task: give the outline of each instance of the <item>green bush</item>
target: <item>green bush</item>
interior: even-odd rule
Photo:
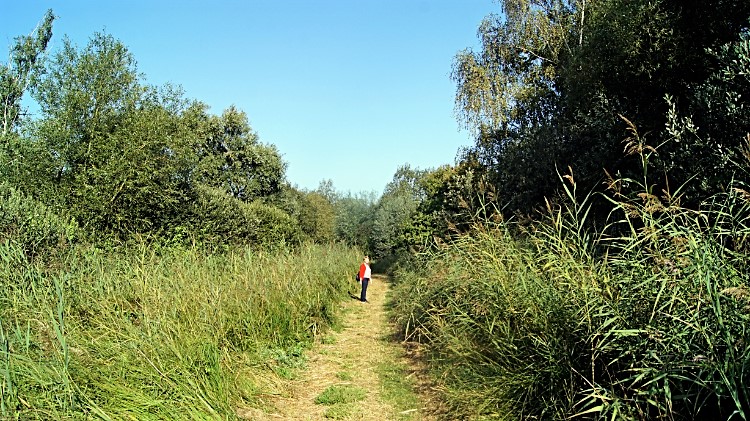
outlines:
[[[256,245],[300,244],[302,236],[301,230],[295,220],[281,209],[258,202],[246,203],[227,194],[223,190],[204,186],[197,189],[198,193],[193,209],[180,221],[176,221],[175,227],[187,227],[187,231],[201,240],[211,243],[249,244]]]
[[[0,241],[12,242],[19,245],[27,255],[31,257],[65,248],[75,242],[79,236],[79,230],[75,222],[56,213],[34,198],[25,195],[21,192],[7,184],[3,182],[0,186]]]

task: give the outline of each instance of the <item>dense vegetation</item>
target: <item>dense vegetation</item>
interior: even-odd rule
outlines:
[[[750,203],[736,192],[718,196],[700,212],[651,200],[646,203],[613,198],[613,224],[595,237],[585,226],[591,211],[590,196],[576,201],[571,177],[569,203],[551,209],[542,220],[523,226],[517,223],[486,221],[441,249],[423,255],[412,270],[400,270],[395,309],[396,321],[404,339],[425,345],[434,376],[442,382],[452,411],[450,417],[469,418],[480,415],[508,420],[525,419],[747,419],[750,409],[748,390],[750,355],[746,326],[750,318],[750,289],[747,282],[748,256],[744,243],[739,251],[726,246],[729,241],[744,240],[750,232]]]
[[[286,163],[273,145],[264,144],[249,125],[246,113],[232,106],[217,116],[209,113],[207,104],[185,98],[178,86],[157,87],[146,84],[126,46],[106,33],[94,33],[85,47],[79,48],[66,38],[58,52],[47,52],[55,16],[50,10],[33,33],[16,38],[7,64],[0,67],[0,93],[3,121],[0,146],[0,181],[79,227],[82,237],[123,241],[145,236],[178,243],[231,244],[298,244],[309,240],[325,242],[342,237],[351,245],[366,245],[366,233],[359,227],[372,205],[370,197],[338,193],[329,182],[322,182],[318,191],[301,191],[285,180]],[[21,99],[28,94],[39,109],[35,119],[28,117]]]
[[[238,251],[211,255],[200,249],[159,249],[143,244],[114,252],[91,248],[67,256],[54,267],[29,262],[21,248],[7,243],[0,245],[0,255],[4,262],[0,276],[0,353],[0,410],[4,418],[37,419],[97,418],[106,419],[174,419],[175,414],[191,419],[234,418],[239,408],[264,406],[258,395],[272,390],[272,371],[283,377],[302,362],[302,352],[313,336],[337,321],[335,309],[345,292],[352,262],[356,262],[360,253],[342,247],[306,246],[293,252]]]
[[[66,40],[59,52],[47,52],[55,16],[50,12],[30,35],[17,38],[8,63],[0,67],[1,144],[0,149],[0,283],[0,418],[101,417],[167,418],[175,410],[197,417],[231,418],[238,407],[263,405],[258,395],[268,367],[283,375],[308,340],[336,319],[331,307],[342,295],[347,268],[364,249],[376,259],[376,269],[393,273],[397,284],[393,315],[403,339],[419,344],[449,407],[447,418],[552,419],[746,419],[750,417],[748,244],[750,209],[750,3],[743,0],[708,2],[676,0],[500,0],[500,14],[488,16],[479,27],[480,50],[459,52],[453,65],[458,120],[477,135],[475,145],[460,151],[456,164],[428,170],[402,166],[380,196],[338,193],[326,180],[315,191],[299,190],[285,179],[286,166],[275,146],[262,143],[242,111],[233,107],[213,116],[206,104],[185,98],[178,87],[146,85],[124,43],[99,32],[82,49]],[[34,120],[25,114],[21,98],[30,93],[41,113]]]
[[[172,419],[176,416],[195,419],[233,419],[246,408],[263,408],[262,394],[272,390],[274,377],[286,375],[303,361],[302,351],[318,334],[337,322],[337,303],[348,297],[345,288],[368,240],[367,215],[372,211],[373,199],[365,195],[340,194],[326,181],[315,191],[299,190],[285,179],[286,164],[274,146],[262,143],[243,112],[233,106],[218,115],[209,114],[207,104],[185,98],[177,86],[147,86],[126,46],[106,33],[96,33],[82,49],[66,38],[58,51],[47,51],[55,18],[51,10],[30,35],[16,37],[7,63],[0,65],[0,304],[0,419]],[[29,99],[37,110],[34,119],[27,111]]]
[[[457,85],[456,110],[460,121],[477,134],[475,146],[463,150],[456,164],[431,170],[401,168],[378,203],[375,221],[391,219],[389,247],[373,250],[387,261],[398,283],[394,316],[404,340],[419,343],[450,408],[449,418],[550,419],[746,419],[750,418],[748,310],[748,171],[750,163],[750,2],[729,0],[717,2],[589,0],[553,1],[503,0],[500,14],[488,16],[479,27],[480,50],[457,53],[452,74]]]

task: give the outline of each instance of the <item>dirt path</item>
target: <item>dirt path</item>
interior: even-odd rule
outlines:
[[[430,420],[415,395],[411,395],[412,401],[394,403],[394,394],[400,394],[399,389],[384,384],[389,375],[396,376],[396,381],[411,377],[412,370],[406,365],[401,346],[391,341],[389,337],[392,331],[386,316],[385,303],[389,288],[387,279],[376,275],[368,288],[368,304],[352,299],[345,303],[343,308],[344,328],[339,332],[332,332],[312,348],[308,355],[307,367],[296,379],[284,384],[285,390],[274,401],[275,412],[266,414],[267,419],[304,420],[324,420],[333,419],[356,420]],[[316,398],[333,387],[345,391],[356,391],[360,399],[344,404],[316,403]]]

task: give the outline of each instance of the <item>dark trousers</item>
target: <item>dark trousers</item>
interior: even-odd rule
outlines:
[[[370,278],[363,278],[361,281],[361,294],[360,299],[362,302],[366,301],[366,293]]]

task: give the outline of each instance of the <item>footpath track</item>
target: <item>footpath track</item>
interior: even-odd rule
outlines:
[[[393,391],[383,379],[384,372],[394,373],[392,367],[402,367],[396,371],[396,375],[410,378],[418,373],[411,362],[405,359],[402,347],[391,339],[393,331],[387,319],[385,306],[389,289],[388,278],[375,275],[368,289],[368,303],[363,303],[354,298],[359,292],[352,283],[351,299],[343,304],[343,328],[338,332],[330,332],[307,353],[306,367],[292,380],[284,381],[278,388],[278,394],[268,401],[270,409],[262,413],[247,414],[247,419],[290,420],[432,420],[417,397],[413,394],[413,405],[405,409],[402,402],[399,409],[393,406]],[[319,402],[326,391],[330,393],[332,389],[356,395],[351,402],[333,404]],[[411,384],[416,385],[416,379],[409,379]]]

